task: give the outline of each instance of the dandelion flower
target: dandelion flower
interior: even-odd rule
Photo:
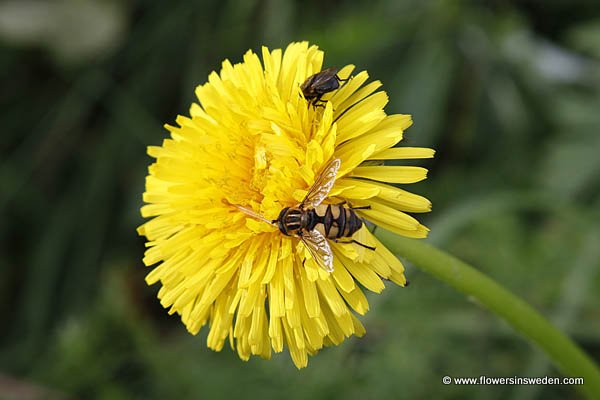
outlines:
[[[148,239],[144,265],[155,266],[145,279],[149,285],[160,282],[159,299],[169,313],[177,313],[190,333],[195,334],[208,324],[207,346],[219,352],[227,341],[244,361],[252,355],[268,358],[287,347],[295,365],[301,369],[323,346],[337,345],[352,335],[362,336],[366,331],[355,314],[363,315],[369,308],[363,288],[380,294],[387,279],[403,287],[406,283],[402,263],[373,236],[365,224],[352,238],[376,250],[352,243],[329,243],[333,254],[333,272],[322,269],[297,237],[283,235],[276,226],[239,211],[241,206],[269,220],[276,220],[282,208],[298,206],[324,166],[334,158],[342,161],[326,203],[349,202],[353,207],[371,206],[355,211],[361,218],[387,230],[409,237],[424,238],[429,230],[407,213],[428,212],[432,206],[427,199],[390,185],[415,183],[426,178],[426,169],[413,166],[385,166],[385,160],[432,158],[434,150],[395,146],[412,123],[410,115],[387,115],[384,110],[388,98],[379,81],[367,83],[368,75],[365,71],[353,74],[353,64],[339,69],[340,88],[324,95],[319,106],[306,101],[300,88],[307,78],[322,70],[324,52],[304,42],[290,44],[285,51],[262,48],[262,60],[249,50],[238,65],[224,60],[220,73],[210,73],[207,83],[196,88],[197,103],[192,104],[189,117],[177,116],[176,126],[165,125],[171,135],[160,147],[150,146],[147,153],[157,160],[149,167],[142,216],[150,219],[137,230]]]

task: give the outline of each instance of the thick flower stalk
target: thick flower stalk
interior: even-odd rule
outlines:
[[[307,101],[300,88],[307,78],[323,69],[323,52],[304,42],[290,44],[285,51],[262,49],[262,61],[251,51],[247,52],[242,63],[233,65],[226,59],[219,74],[212,72],[207,83],[195,89],[199,104],[191,104],[190,117],[178,116],[176,126],[166,126],[172,135],[160,147],[150,146],[147,152],[157,160],[149,167],[142,216],[152,218],[137,230],[148,239],[144,263],[149,266],[158,264],[146,277],[147,284],[162,283],[158,296],[170,313],[178,313],[190,333],[195,334],[205,325],[209,324],[208,347],[220,351],[227,340],[244,361],[254,354],[268,359],[273,351],[280,352],[287,346],[296,367],[307,366],[308,358],[324,346],[338,344],[351,335],[361,336],[366,331],[354,313],[363,314],[369,309],[362,287],[379,294],[384,288],[383,278],[404,287],[406,280],[401,262],[375,238],[365,224],[352,238],[374,250],[352,243],[329,242],[333,255],[333,272],[324,271],[297,237],[284,235],[276,226],[244,214],[237,206],[251,210],[268,221],[277,219],[282,208],[298,206],[324,166],[334,158],[342,162],[326,204],[346,202],[353,207],[371,206],[355,211],[361,218],[392,232],[412,238],[424,238],[429,230],[407,213],[428,212],[432,206],[427,199],[388,184],[409,184],[426,179],[426,169],[412,166],[384,166],[385,160],[425,158],[434,156],[432,149],[395,147],[412,121],[409,115],[387,115],[384,110],[388,98],[379,81],[365,84],[369,76],[365,71],[353,74],[354,66],[350,65],[339,70],[340,88],[324,95],[318,105]]]

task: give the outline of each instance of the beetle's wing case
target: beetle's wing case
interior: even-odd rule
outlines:
[[[333,256],[331,248],[325,237],[317,230],[303,230],[300,237],[303,243],[317,264],[327,272],[333,272]]]
[[[300,208],[305,209],[314,208],[321,204],[327,197],[335,182],[337,173],[341,165],[340,159],[333,159],[322,171],[317,177],[314,183],[309,190],[306,196],[300,205]]]

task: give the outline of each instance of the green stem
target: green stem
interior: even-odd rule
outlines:
[[[600,398],[600,371],[594,361],[566,336],[525,302],[471,266],[423,241],[400,237],[380,229],[377,235],[383,244],[421,269],[448,284],[459,291],[471,297],[505,320],[517,330],[525,335],[541,348],[554,362],[566,376],[584,377],[584,385],[576,386],[590,398],[596,399]]]

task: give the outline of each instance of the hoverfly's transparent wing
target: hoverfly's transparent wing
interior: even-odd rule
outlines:
[[[267,223],[273,225],[275,224],[274,221],[268,220],[261,215],[248,208],[239,205],[231,204],[235,207],[247,215],[253,218]]]
[[[333,159],[322,171],[317,177],[314,183],[308,192],[304,200],[299,207],[303,209],[314,208],[321,204],[326,197],[327,197],[335,182],[336,176],[341,164],[340,159]]]
[[[330,246],[325,237],[317,230],[311,230],[307,231],[301,231],[301,235],[300,237],[303,243],[317,264],[327,272],[333,272],[333,254]]]

